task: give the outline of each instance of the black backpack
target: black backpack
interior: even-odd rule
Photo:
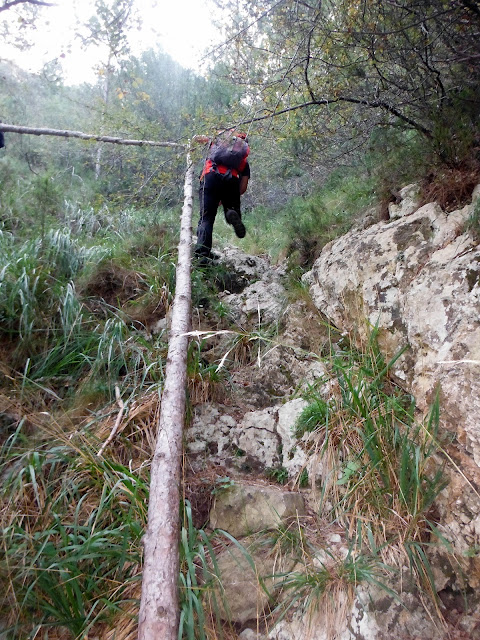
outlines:
[[[249,151],[249,147],[246,141],[241,137],[231,132],[227,131],[217,136],[210,146],[208,157],[214,164],[224,166],[230,169],[240,170],[244,168]]]

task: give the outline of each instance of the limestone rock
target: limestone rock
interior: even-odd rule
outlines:
[[[390,640],[394,638],[413,638],[420,640],[435,638],[439,640],[446,640],[449,636],[434,615],[430,617],[425,610],[418,592],[415,588],[409,588],[409,575],[407,570],[402,579],[397,577],[396,584],[391,585],[395,590],[401,583],[405,587],[399,598],[395,598],[382,588],[369,586],[357,586],[353,599],[341,590],[335,593],[335,608],[329,607],[328,596],[316,603],[312,602],[311,606],[306,610],[300,605],[291,614],[274,626],[268,635],[268,640],[298,640],[308,638],[319,640],[329,640],[333,637],[340,640]]]
[[[232,487],[218,495],[210,515],[210,525],[214,528],[222,529],[237,538],[253,533],[275,528],[291,519],[304,514],[305,510],[304,500],[301,495],[274,487],[241,483],[237,483]]]
[[[190,453],[202,456],[208,456],[211,461],[248,472],[255,471],[264,473],[266,468],[284,467],[291,478],[300,472],[308,459],[293,437],[292,430],[299,415],[307,403],[298,398],[280,405],[276,405],[262,409],[242,411],[237,407],[218,404],[203,404],[196,407],[191,427],[187,431],[187,448]]]
[[[419,188],[418,184],[410,184],[400,190],[399,194],[400,198],[400,204],[389,204],[388,208],[390,219],[393,219],[409,215],[418,209],[419,203]]]
[[[252,404],[257,408],[268,407],[279,402],[284,402],[290,396],[300,389],[304,389],[326,375],[326,367],[315,354],[285,345],[282,335],[281,341],[266,346],[257,365],[240,371],[233,374],[232,380],[236,387],[236,394],[246,404]]]
[[[255,256],[246,254],[239,249],[235,247],[227,245],[222,253],[221,262],[231,271],[244,278],[247,282],[251,282],[269,277],[272,270],[269,260],[265,257],[259,256]]]
[[[262,325],[268,325],[277,321],[281,315],[286,305],[285,300],[285,294],[283,286],[277,278],[269,282],[262,280],[253,283],[246,287],[241,293],[235,294],[229,294],[227,293],[219,294],[219,298],[228,305],[231,310],[234,319],[241,327],[258,327]]]
[[[302,300],[298,300],[288,305],[282,318],[283,327],[282,328],[281,344],[293,347],[298,351],[302,350],[316,354],[321,354],[325,347],[329,347],[329,343],[331,338],[331,330],[327,320],[312,304]]]
[[[394,372],[401,384],[415,396],[419,407],[426,410],[432,400],[436,388],[440,387],[443,426],[457,436],[461,444],[480,467],[480,248],[472,237],[463,231],[474,206],[446,214],[433,202],[392,221],[379,223],[360,232],[349,233],[326,246],[307,278],[315,304],[340,329],[365,340],[369,326],[380,326],[380,346],[389,357],[406,345],[410,348],[397,363]]]
[[[187,432],[188,441],[187,446],[190,453],[208,453],[213,461],[222,462],[227,455],[231,455],[232,431],[236,426],[237,420],[229,413],[227,408],[222,405],[202,404],[197,407],[192,425]]]
[[[280,465],[280,440],[276,430],[277,410],[274,406],[263,410],[247,412],[240,423],[235,435],[235,443],[239,449],[245,453],[250,454],[257,459],[264,468],[269,467],[274,467]]]
[[[248,329],[277,322],[281,316],[286,306],[286,297],[282,279],[285,274],[285,266],[272,267],[269,261],[266,257],[248,255],[236,248],[227,246],[222,253],[220,263],[226,267],[227,273],[222,291],[217,297],[230,308],[232,318],[239,326]]]
[[[269,597],[275,590],[275,575],[290,571],[293,566],[295,560],[285,555],[280,563],[277,557],[256,537],[251,536],[241,540],[242,548],[234,544],[217,553],[216,562],[221,580],[223,598],[217,593],[221,617],[237,624],[244,624],[249,620],[260,618],[269,601]]]
[[[258,633],[252,629],[248,628],[246,628],[238,636],[239,640],[265,640],[265,636],[262,634]]]

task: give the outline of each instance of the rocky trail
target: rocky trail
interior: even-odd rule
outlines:
[[[237,638],[261,640],[428,638],[480,638],[480,601],[476,595],[480,565],[480,492],[478,441],[480,425],[478,361],[480,340],[480,248],[466,227],[479,193],[477,188],[471,205],[446,214],[435,203],[418,206],[414,184],[403,190],[401,203],[390,207],[390,220],[372,223],[367,216],[354,230],[326,246],[311,271],[302,278],[306,289],[291,300],[285,266],[272,266],[264,256],[249,256],[228,246],[219,259],[226,275],[219,298],[235,330],[213,329],[194,317],[195,338],[202,342],[202,357],[208,362],[219,362],[223,357],[234,362],[227,379],[214,394],[207,384],[194,401],[191,422],[186,434],[187,463],[193,480],[192,500],[199,496],[203,477],[215,478],[214,500],[195,507],[209,517],[209,527],[225,531],[244,547],[227,540],[219,549],[217,560],[225,592],[225,602]],[[356,457],[353,437],[372,416],[381,413],[378,403],[348,425],[337,418],[345,408],[344,382],[349,379],[331,364],[349,349],[364,350],[373,329],[386,362],[402,348],[406,349],[389,368],[381,394],[416,398],[415,420],[423,421],[439,389],[440,405],[439,438],[427,432],[432,453],[424,456],[419,492],[427,492],[433,470],[440,469],[444,480],[430,506],[392,520],[359,510],[341,518],[332,497],[344,503],[351,494],[352,478],[368,494],[364,458]],[[319,420],[312,430],[297,427],[312,406],[336,408],[336,417]],[[358,363],[354,367],[356,386],[349,391],[366,397],[366,383]],[[423,567],[412,564],[412,548],[426,559]],[[378,546],[375,527],[385,529],[385,547]],[[422,448],[416,432],[409,459]],[[421,520],[422,526],[408,539]]]

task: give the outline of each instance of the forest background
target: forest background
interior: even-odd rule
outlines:
[[[166,335],[150,333],[150,324],[164,317],[174,293],[174,257],[185,168],[185,150],[119,146],[54,138],[6,134],[6,148],[0,151],[0,384],[4,506],[2,514],[5,541],[2,577],[6,586],[4,620],[33,634],[40,628],[66,627],[78,638],[134,598],[129,590],[138,578],[139,549],[148,485],[148,434],[123,439],[114,454],[97,457],[109,418],[120,411],[148,415],[161,388],[166,354]],[[85,43],[102,45],[96,82],[67,85],[55,60],[35,75],[1,58],[0,120],[6,123],[186,144],[196,134],[213,135],[219,128],[235,126],[249,133],[253,181],[244,199],[245,250],[287,262],[292,282],[297,282],[327,242],[347,230],[368,206],[380,218],[401,187],[413,180],[420,182],[424,201],[435,199],[448,211],[464,203],[479,180],[480,46],[480,8],[477,0],[357,0],[220,2],[218,14],[224,38],[208,55],[208,68],[201,74],[184,68],[159,48],[133,55],[128,41],[132,30],[141,27],[141,8],[132,0],[95,0],[95,13],[78,28]],[[19,48],[26,48],[39,14],[49,12],[48,2],[3,0],[0,6],[1,38]],[[211,323],[222,329],[227,313],[198,271],[194,277],[194,306],[201,307],[210,299]],[[215,377],[196,346],[191,352],[191,379]],[[216,221],[216,243],[232,240],[226,224]],[[194,159],[200,170],[206,149],[196,148]],[[134,450],[138,468],[128,467]],[[64,554],[58,551],[58,540],[65,540]],[[18,512],[4,505],[18,504]]]

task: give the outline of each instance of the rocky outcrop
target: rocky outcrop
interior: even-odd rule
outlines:
[[[401,194],[405,201],[390,207],[391,219],[363,229],[355,229],[326,246],[310,272],[304,276],[315,304],[338,328],[360,344],[364,342],[372,326],[379,326],[381,347],[390,357],[406,346],[406,352],[395,364],[394,373],[398,382],[415,396],[418,407],[426,411],[438,390],[440,394],[441,422],[449,487],[443,491],[437,503],[442,522],[442,531],[460,555],[470,556],[467,570],[475,584],[480,571],[480,560],[470,550],[480,547],[478,516],[480,512],[480,494],[477,488],[480,481],[480,247],[475,237],[467,229],[467,221],[479,205],[480,189],[475,190],[471,204],[447,215],[435,202],[419,207],[415,200],[415,186],[410,184]]]
[[[187,447],[191,454],[208,453],[210,461],[247,472],[264,472],[266,468],[284,467],[291,476],[299,472],[307,460],[300,448],[292,452],[296,443],[291,432],[298,416],[307,404],[301,399],[295,399],[282,405],[276,405],[262,409],[241,411],[241,407],[218,404],[205,404],[196,408],[192,425],[187,434],[188,440]]]
[[[281,280],[284,273],[283,267],[272,268],[267,259],[259,256],[249,256],[233,247],[227,247],[222,255],[222,263],[225,267],[233,284],[226,282],[225,290],[219,296],[220,300],[228,306],[236,324],[244,328],[257,327],[263,325],[269,325],[278,321],[287,305],[285,291]]]
[[[425,414],[439,389],[441,413],[441,446],[431,466],[444,467],[448,485],[437,498],[431,512],[440,538],[452,544],[448,552],[432,538],[430,558],[440,608],[447,613],[460,638],[480,638],[477,590],[480,583],[480,383],[480,246],[466,228],[475,203],[447,215],[435,202],[419,207],[416,185],[410,185],[400,192],[400,202],[390,205],[390,220],[372,224],[363,224],[325,247],[310,273],[305,275],[316,308],[304,300],[287,305],[282,267],[271,267],[266,259],[247,256],[229,247],[222,258],[234,278],[222,297],[241,331],[257,331],[274,322],[278,335],[255,336],[255,359],[233,370],[231,393],[221,402],[197,404],[186,440],[192,463],[200,469],[206,459],[227,468],[235,487],[217,498],[209,524],[237,536],[257,565],[256,572],[238,547],[229,547],[219,554],[228,602],[243,637],[261,640],[299,640],[305,638],[356,640],[383,640],[391,637],[447,639],[447,631],[427,613],[418,586],[401,562],[382,587],[368,580],[312,600],[311,611],[299,599],[273,628],[262,627],[257,618],[269,603],[281,608],[293,594],[271,583],[268,598],[261,580],[277,572],[270,553],[252,535],[257,531],[285,525],[282,517],[302,512],[293,497],[299,494],[266,487],[265,471],[274,469],[293,485],[306,469],[311,488],[303,490],[307,514],[316,506],[315,493],[326,481],[311,455],[315,444],[306,432],[299,440],[292,431],[307,402],[303,397],[311,385],[333,406],[340,387],[320,357],[325,348],[342,351],[341,334],[362,347],[374,326],[379,328],[379,345],[388,358],[407,347],[392,369],[396,383],[416,398],[417,405]],[[316,521],[314,539],[305,544],[314,553],[310,560],[297,556],[293,571],[302,585],[326,570],[333,585],[351,559],[346,533],[340,530],[320,538]],[[327,604],[334,598],[340,617]],[[338,332],[332,346],[329,336],[335,326]],[[392,592],[402,592],[401,603]],[[256,624],[246,624],[254,616]],[[453,567],[451,551],[456,553]]]
[[[381,327],[380,344],[390,356],[403,347],[409,348],[395,366],[395,374],[403,386],[413,393],[419,406],[425,409],[431,402],[436,389],[441,389],[442,422],[480,466],[480,246],[465,229],[474,204],[446,215],[435,202],[412,211],[413,206],[410,198],[405,209],[397,205],[395,220],[378,223],[362,231],[354,230],[326,246],[313,268],[306,276],[315,305],[342,331],[349,333],[359,341],[364,340],[371,326]]]

